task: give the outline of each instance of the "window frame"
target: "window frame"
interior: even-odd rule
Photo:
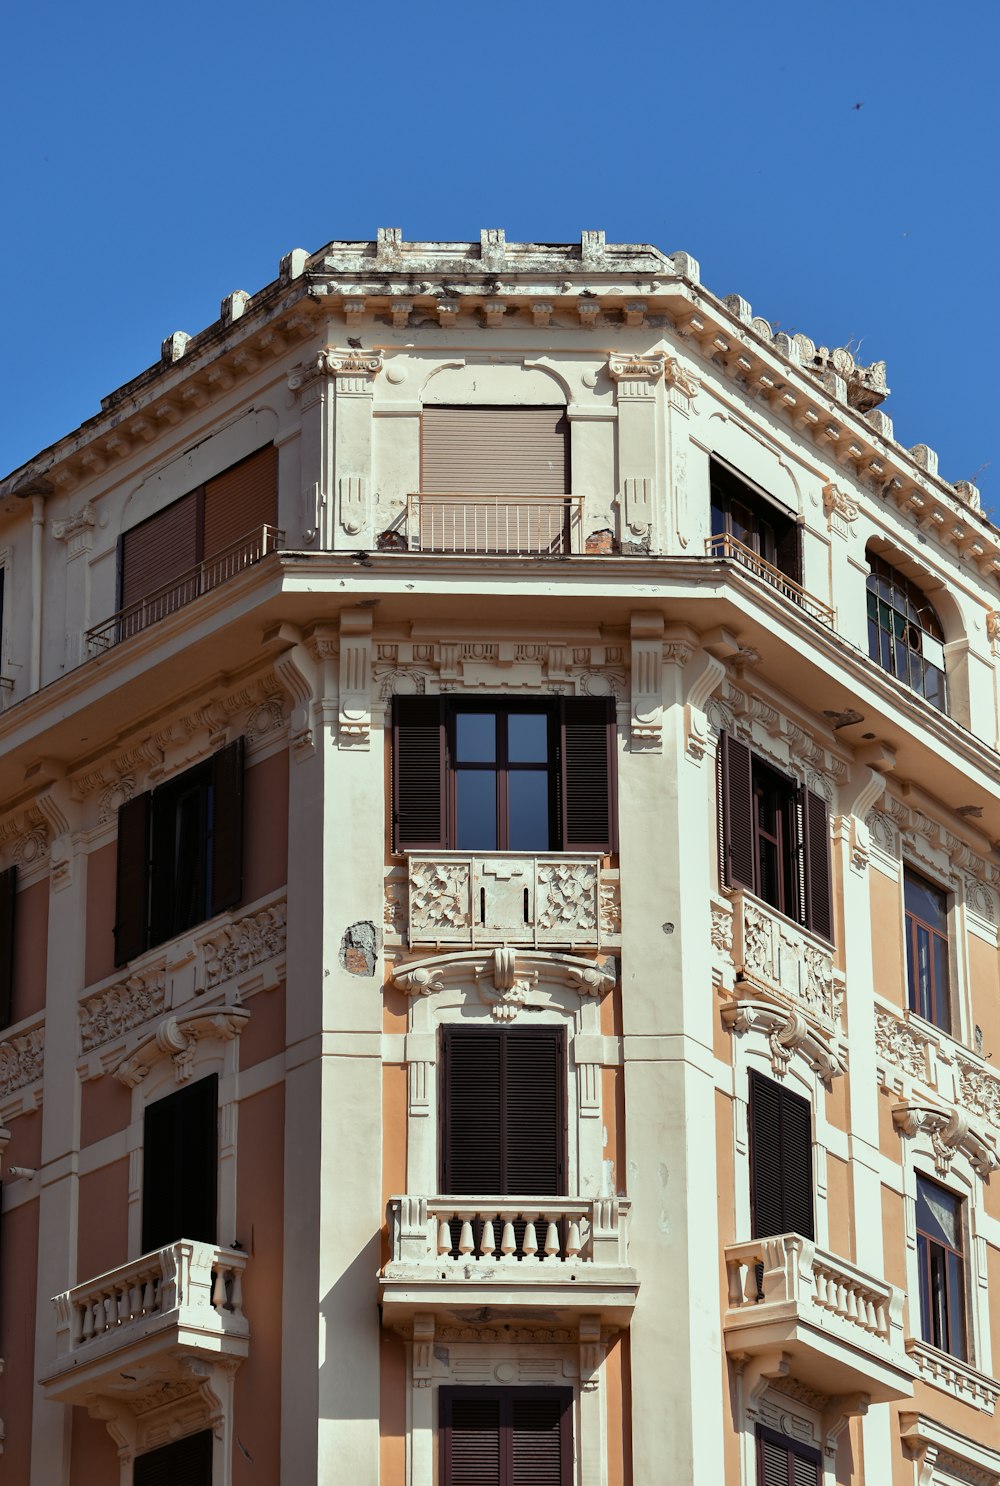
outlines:
[[[868,549],[865,556],[870,569],[866,584],[866,603],[869,657],[879,668],[945,714],[949,714],[949,691],[946,662],[939,666],[924,657],[922,644],[911,644],[911,633],[927,637],[941,647],[943,663],[946,640],[939,615],[924,591],[902,571],[879,553]],[[940,698],[928,693],[926,667],[939,677]],[[891,630],[882,623],[883,608],[898,621],[902,632],[896,634],[897,624],[893,622]],[[900,675],[900,645],[905,653],[906,675]],[[919,667],[919,685],[914,683],[915,661]],[[890,597],[885,597],[884,587],[889,586]],[[931,625],[924,623],[923,615],[930,619]]]
[[[788,1486],[795,1486],[795,1481],[792,1471],[792,1458],[796,1456],[816,1466],[816,1484],[820,1486],[823,1480],[822,1454],[817,1448],[794,1439],[764,1425],[757,1425],[755,1433],[756,1439],[756,1472],[758,1486],[763,1486],[764,1480],[763,1446],[765,1442],[785,1451],[789,1457],[788,1470]]]
[[[967,1244],[967,1204],[965,1198],[917,1169],[914,1214],[914,1228],[916,1239],[920,1332],[924,1343],[968,1365],[972,1365],[972,1308],[969,1303],[968,1287]],[[956,1230],[963,1244],[962,1248],[956,1249],[920,1228],[919,1209],[922,1184],[942,1192],[956,1204]],[[932,1257],[933,1249],[940,1250],[943,1255],[953,1255],[958,1261],[958,1279],[953,1285],[950,1268],[946,1258],[944,1264],[946,1327],[949,1334],[945,1339],[940,1333],[939,1316],[935,1316]],[[953,1303],[957,1298],[963,1351],[953,1351],[951,1344],[951,1320]],[[927,1335],[928,1324],[931,1331],[938,1334]]]
[[[574,1466],[573,1409],[574,1393],[572,1388],[528,1385],[511,1388],[452,1385],[445,1385],[438,1390],[439,1486],[455,1486],[453,1466],[452,1433],[453,1404],[457,1396],[470,1401],[481,1399],[495,1400],[500,1404],[501,1418],[498,1428],[500,1486],[513,1486],[512,1453],[513,1427],[511,1422],[503,1419],[504,1405],[509,1409],[515,1398],[523,1400],[541,1399],[557,1401],[560,1405],[560,1486],[572,1486]]]
[[[954,1036],[955,1016],[953,989],[955,980],[952,962],[952,946],[953,894],[920,871],[903,862],[902,869],[904,947],[907,1005],[910,1012],[928,1022],[947,1036]],[[920,929],[925,930],[932,939],[942,941],[944,948],[945,980],[942,999],[947,1018],[943,1021],[935,1014],[928,1015],[921,1005],[917,978],[919,971],[916,936]],[[914,880],[930,889],[942,899],[946,929],[944,933],[925,920],[920,918],[907,907],[907,879]],[[932,1013],[939,1012],[939,995],[934,967],[935,962],[933,954],[930,959],[931,983],[930,992]]]
[[[530,698],[496,699],[454,697],[445,709],[447,806],[450,836],[455,842],[454,850],[487,851],[519,851],[523,848],[510,847],[510,774],[544,768],[547,775],[548,846],[529,849],[546,852],[557,849],[550,844],[559,836],[559,790],[562,766],[558,709],[547,697],[534,702]],[[496,821],[496,845],[465,847],[457,845],[459,818],[458,782],[460,773],[491,773],[496,779],[495,817]],[[543,764],[510,762],[508,728],[501,722],[514,714],[540,714],[545,715],[548,759]],[[493,762],[463,761],[458,756],[457,721],[459,715],[468,713],[495,714],[495,756]]]
[[[714,453],[710,457],[709,477],[710,493],[710,530],[713,538],[724,536],[794,583],[802,584],[802,528],[797,515]],[[733,508],[734,504],[743,504],[749,516],[748,533],[750,540],[745,542],[733,534]],[[717,530],[716,512],[721,516],[721,527]],[[763,527],[770,531],[770,541],[764,536]],[[787,543],[791,549],[781,553],[782,546]]]

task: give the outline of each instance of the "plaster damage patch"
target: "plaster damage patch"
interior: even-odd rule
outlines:
[[[354,975],[372,977],[375,973],[376,960],[380,947],[380,936],[373,921],[360,921],[349,926],[342,938],[339,957],[341,965],[350,973]]]

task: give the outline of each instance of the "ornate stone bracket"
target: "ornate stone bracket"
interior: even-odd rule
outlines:
[[[723,1005],[720,1012],[724,1025],[736,1033],[759,1032],[765,1036],[769,1046],[772,1067],[777,1077],[785,1076],[793,1053],[799,1052],[827,1085],[835,1078],[845,1073],[847,1062],[846,1048],[837,1035],[811,1026],[799,1012],[758,1001],[744,1000]]]
[[[823,507],[830,529],[847,540],[852,535],[851,524],[857,519],[859,508],[857,502],[830,481],[822,487],[822,495]]]
[[[668,359],[664,352],[648,356],[612,353],[608,361],[608,371],[611,378],[615,383],[630,382],[638,382],[652,387],[664,374]]]
[[[91,550],[93,529],[97,523],[97,517],[93,506],[88,502],[77,512],[64,520],[53,522],[51,529],[53,537],[57,540],[66,542],[66,554],[67,562],[87,553]]]
[[[372,656],[372,613],[370,609],[346,609],[340,615],[339,673],[339,718],[338,747],[366,750],[370,747]]]
[[[147,1075],[156,1062],[167,1057],[173,1060],[175,1080],[182,1082],[191,1076],[198,1041],[205,1038],[217,1038],[227,1042],[241,1033],[251,1014],[245,1007],[224,1006],[211,1009],[199,1007],[164,1019],[153,1033],[147,1037],[114,1070],[114,1076],[127,1087],[133,1088]]]
[[[903,1135],[914,1136],[923,1131],[929,1138],[934,1154],[935,1168],[940,1176],[947,1176],[956,1151],[961,1151],[980,1177],[987,1178],[991,1172],[1000,1169],[1000,1162],[996,1152],[985,1136],[973,1130],[967,1115],[959,1110],[944,1110],[932,1105],[907,1101],[896,1104],[892,1111],[894,1123]]]
[[[299,761],[314,755],[313,705],[314,697],[319,690],[321,670],[305,645],[300,631],[294,626],[282,623],[265,632],[262,641],[264,648],[274,650],[273,663],[277,679],[287,694],[291,703],[290,726],[290,743],[293,758]]]
[[[428,996],[442,992],[450,985],[474,982],[496,1021],[509,1021],[514,1019],[541,983],[569,988],[582,997],[600,997],[615,986],[617,975],[615,960],[592,960],[566,954],[520,947],[502,946],[492,950],[473,950],[405,962],[393,971],[393,982],[408,995]]]
[[[631,694],[630,745],[633,751],[662,752],[663,680],[664,622],[662,614],[650,612],[636,612],[631,617]]]

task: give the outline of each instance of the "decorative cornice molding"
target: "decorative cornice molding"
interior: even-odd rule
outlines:
[[[1000,1167],[996,1151],[985,1137],[973,1129],[967,1115],[958,1109],[945,1110],[929,1104],[912,1101],[902,1101],[894,1106],[892,1112],[893,1120],[902,1135],[913,1137],[921,1133],[927,1135],[930,1141],[938,1175],[947,1176],[956,1152],[962,1152],[978,1175],[985,1178]]]
[[[813,1026],[799,1012],[756,1000],[724,1003],[720,1012],[724,1026],[739,1034],[754,1032],[764,1035],[768,1044],[772,1067],[777,1077],[784,1077],[793,1054],[799,1053],[826,1084],[845,1073],[847,1065],[846,1048],[838,1036]]]
[[[163,1012],[166,1005],[166,977],[164,964],[156,964],[80,1001],[79,1016],[82,1051],[87,1053],[117,1038]]]
[[[147,1037],[113,1070],[115,1077],[129,1088],[135,1087],[159,1060],[169,1057],[173,1061],[176,1081],[182,1082],[191,1076],[198,1041],[207,1037],[228,1041],[241,1033],[251,1013],[243,1006],[224,1006],[212,1008],[198,1007],[164,1019],[153,1034]]]
[[[653,383],[659,380],[664,374],[668,359],[664,352],[648,356],[613,353],[608,358],[608,372],[613,381],[617,383],[624,381],[641,381]]]
[[[474,983],[496,1020],[512,1021],[540,986],[553,986],[573,990],[581,997],[600,997],[612,989],[617,981],[617,966],[613,959],[593,960],[567,954],[518,946],[501,946],[494,949],[472,950],[404,962],[393,969],[392,979],[398,987],[410,996],[429,996],[443,991],[450,986]]]

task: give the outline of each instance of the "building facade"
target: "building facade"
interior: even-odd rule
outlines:
[[[2,1467],[12,1486],[381,1482],[385,1486],[799,1486],[1000,1484],[995,1350],[1000,1351],[1000,1015],[999,534],[972,485],[944,482],[933,450],[894,442],[883,366],[775,332],[742,298],[708,293],[693,258],[584,233],[579,244],[410,243],[386,229],[373,241],[291,252],[263,291],[228,295],[215,325],[166,338],[157,364],[103,400],[98,415],[0,483],[0,1010]]]

